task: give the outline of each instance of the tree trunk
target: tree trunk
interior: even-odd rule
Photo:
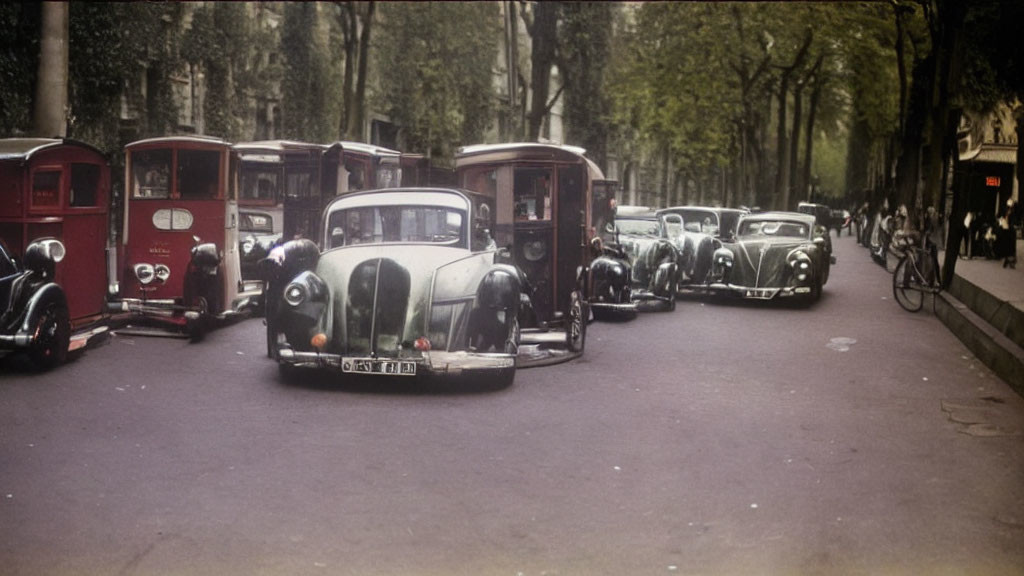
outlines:
[[[801,189],[797,176],[799,172],[798,166],[799,158],[799,140],[803,109],[802,102],[805,80],[800,80],[797,84],[794,93],[794,104],[789,156],[788,178],[789,182],[786,193],[786,202],[783,206],[784,211],[791,209],[791,203],[803,197],[805,191]]]
[[[341,12],[341,26],[343,34],[344,52],[345,56],[342,92],[342,111],[339,126],[339,137],[343,140],[349,140],[352,128],[355,95],[354,91],[355,75],[358,57],[358,20],[355,3],[350,1],[343,4]]]
[[[778,120],[776,140],[777,151],[777,166],[774,190],[773,208],[782,209],[788,204],[788,188],[787,179],[788,162],[787,119],[789,72],[788,68],[781,76],[778,94]]]
[[[822,88],[825,81],[820,71],[824,57],[823,53],[818,58],[812,71],[813,84],[805,130],[805,153],[801,176],[799,182],[802,191],[809,191],[811,184],[811,176],[813,156],[814,132],[816,113],[820,100]]]
[[[353,118],[349,128],[349,136],[358,140],[364,140],[364,114],[368,64],[370,53],[370,39],[375,9],[375,3],[371,1],[367,3],[366,12],[359,40],[359,64],[353,108]]]
[[[69,5],[65,2],[43,2],[40,51],[33,120],[35,136],[64,138],[67,133],[67,121],[66,110],[68,99],[68,77]]]
[[[527,141],[536,142],[539,138],[542,125],[549,110],[548,98],[550,90],[550,82],[551,70],[556,58],[558,13],[559,7],[557,2],[538,2],[534,5],[534,17],[532,23],[527,22],[527,28],[532,40],[531,69],[531,81],[532,95],[528,120]]]

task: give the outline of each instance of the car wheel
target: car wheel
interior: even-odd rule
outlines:
[[[812,285],[810,298],[810,302],[816,302],[821,299],[822,291],[822,283],[820,277],[816,277]]]
[[[35,331],[35,337],[29,352],[30,359],[34,367],[43,371],[52,369],[66,360],[70,338],[70,322],[67,307],[55,302],[47,305],[38,320]]]
[[[597,321],[608,321],[612,319],[612,313],[609,309],[605,308],[598,307],[596,308],[592,308],[594,319]]]
[[[585,346],[586,328],[586,320],[583,300],[579,291],[573,291],[570,298],[570,305],[568,317],[566,321],[566,345],[570,352],[582,352]]]
[[[514,355],[518,354],[520,339],[520,328],[518,318],[513,316],[509,329],[505,344],[505,352]]]
[[[674,311],[676,308],[676,300],[678,289],[678,280],[673,280],[669,286],[667,307],[667,311]]]
[[[496,371],[493,381],[493,385],[491,389],[496,390],[504,389],[510,387],[514,382],[516,371],[516,367],[506,368]]]

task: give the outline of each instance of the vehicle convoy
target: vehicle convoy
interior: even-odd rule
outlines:
[[[681,218],[674,214],[659,215],[652,209],[647,207],[619,206],[615,218],[616,239],[631,267],[631,297],[635,302],[653,301],[662,302],[667,310],[674,310],[679,281],[679,253],[675,245],[669,239],[666,219],[681,225]]]
[[[666,229],[668,237],[679,251],[680,278],[679,283],[681,287],[701,289],[708,281],[708,274],[712,268],[713,253],[722,246],[723,241],[730,241],[734,239],[740,217],[749,212],[742,209],[704,206],[677,206],[661,209],[656,213],[660,216],[673,214],[682,218],[682,226],[673,221],[666,221]]]
[[[109,210],[110,168],[104,154],[89,145],[69,139],[31,138],[0,139],[0,179],[5,185],[0,208],[0,354],[26,350],[35,364],[42,368],[50,368],[61,362],[69,352],[84,348],[92,338],[107,331],[109,318],[105,304],[111,282],[108,273],[108,253],[112,257],[114,252],[110,244]]]
[[[309,239],[292,240],[275,249],[264,263],[264,277],[268,284],[267,338],[269,355],[277,360],[285,373],[295,367],[314,367],[352,374],[407,376],[470,376],[512,384],[520,338],[520,308],[529,306],[520,274],[513,266],[500,263],[499,252],[490,235],[494,223],[493,199],[472,192],[437,188],[402,188],[357,192],[337,198],[326,208],[320,238],[322,251]]]
[[[456,155],[456,173],[460,186],[494,200],[495,222],[494,237],[498,247],[507,251],[509,263],[514,265],[526,276],[533,314],[520,317],[524,344],[536,357],[527,360],[521,353],[520,364],[539,364],[563,360],[582,354],[585,344],[587,321],[591,309],[605,308],[635,315],[636,305],[629,297],[629,268],[625,261],[606,256],[600,248],[601,240],[595,228],[594,190],[600,190],[606,206],[611,206],[613,182],[606,180],[598,167],[586,157],[581,148],[535,143],[464,146]]]
[[[262,290],[261,281],[244,281],[241,277],[236,179],[238,159],[230,144],[220,139],[203,137],[165,137],[132,142],[126,146],[124,222],[118,259],[119,294],[110,301],[111,311],[129,313],[135,321],[155,323],[164,328],[185,332],[194,338],[200,338],[213,321],[244,313],[258,303]]]
[[[746,215],[740,219],[735,242],[727,242],[714,253],[709,290],[715,293],[729,294],[743,298],[767,300],[801,295],[810,301],[817,301],[828,279],[831,264],[836,260],[826,239],[827,230],[816,223],[813,215],[791,212],[768,212]]]

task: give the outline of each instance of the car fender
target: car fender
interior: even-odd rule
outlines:
[[[601,256],[592,261],[590,267],[591,285],[594,297],[610,297],[612,302],[629,302],[628,289],[631,282],[631,270],[628,262],[606,256]]]
[[[495,310],[505,310],[517,315],[523,289],[518,270],[511,266],[499,264],[486,273],[478,285],[476,298],[479,307]]]
[[[46,306],[52,303],[56,303],[66,308],[67,306],[66,296],[63,289],[57,284],[52,282],[43,285],[37,289],[28,300],[25,306],[25,312],[20,324],[16,340],[17,345],[27,345],[31,343],[35,327]]]

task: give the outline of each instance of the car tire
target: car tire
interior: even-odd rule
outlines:
[[[819,301],[821,297],[822,293],[822,283],[819,277],[816,276],[811,288],[811,293],[810,297],[809,302],[812,303]]]
[[[592,308],[593,315],[595,321],[605,322],[613,319],[613,312],[606,308],[599,307],[595,308]]]
[[[678,290],[678,280],[673,280],[669,287],[669,291],[668,297],[669,299],[667,303],[666,310],[670,312],[675,311],[676,307],[677,294]]]
[[[492,381],[493,383],[492,390],[500,390],[508,388],[512,386],[514,382],[516,373],[516,367],[506,368],[497,370]]]
[[[517,316],[513,316],[509,329],[505,344],[505,352],[513,355],[517,355],[521,336],[519,321]]]
[[[582,296],[578,290],[571,293],[570,300],[570,305],[566,321],[565,329],[566,333],[566,344],[568,351],[576,353],[582,353],[585,347],[587,316],[584,302]]]
[[[36,324],[36,336],[29,351],[29,358],[33,366],[40,371],[51,370],[65,361],[70,341],[70,334],[71,330],[69,316],[66,306],[56,302],[52,302],[45,307]]]

